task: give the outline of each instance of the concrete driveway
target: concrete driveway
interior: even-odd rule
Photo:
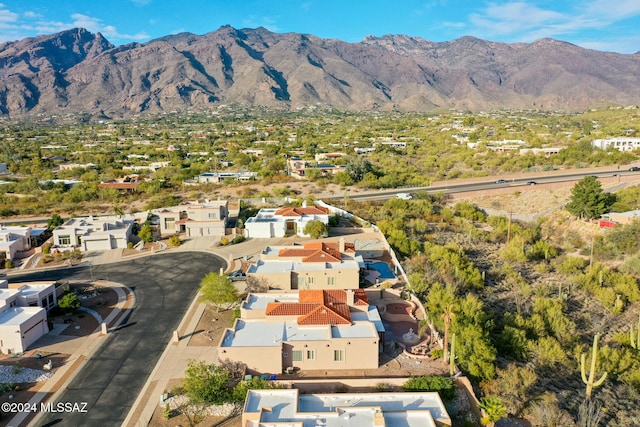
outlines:
[[[40,420],[40,425],[79,426],[120,426],[155,365],[196,294],[200,281],[207,272],[217,272],[226,266],[226,261],[212,254],[203,252],[174,252],[138,258],[115,264],[93,265],[93,278],[119,282],[134,290],[137,302],[136,306],[122,326],[108,336],[103,346],[84,366],[56,402],[86,403],[86,413],[72,412],[49,413]],[[29,280],[89,279],[89,268],[81,268],[35,273],[12,278],[12,281]]]

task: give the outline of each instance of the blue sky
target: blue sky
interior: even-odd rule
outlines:
[[[299,0],[242,0],[0,0],[0,43],[43,34],[49,34],[75,27],[83,27],[93,32],[100,32],[114,44],[119,45],[134,41],[141,42],[180,32],[204,34],[227,24],[237,28],[253,28],[261,26],[275,32],[297,32],[358,43],[366,35],[403,34],[420,37],[433,41],[448,41],[467,35],[498,42],[528,42],[547,37],[567,41],[586,48],[623,53],[640,52],[640,0],[535,0],[525,1],[443,0]]]

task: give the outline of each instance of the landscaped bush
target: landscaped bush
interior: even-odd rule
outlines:
[[[170,237],[168,242],[171,247],[177,247],[181,245],[180,237],[176,235]]]
[[[455,391],[456,387],[454,381],[450,378],[438,376],[426,376],[415,377],[411,378],[402,385],[403,389],[408,392],[415,391],[438,392],[441,398],[446,401],[452,400],[455,396]]]
[[[235,244],[240,243],[246,240],[245,236],[239,235],[235,237],[234,238],[231,242],[231,244]]]

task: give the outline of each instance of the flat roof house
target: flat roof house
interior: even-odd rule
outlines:
[[[300,395],[298,389],[287,389],[283,390],[248,390],[242,415],[242,427],[275,427],[279,426],[302,427],[423,427],[450,426],[452,421],[442,401],[437,392],[418,392],[400,393],[396,392],[374,393],[305,394]]]
[[[0,351],[7,354],[23,352],[38,339],[49,331],[47,323],[47,311],[57,303],[54,284],[49,282],[15,283],[8,285],[5,280],[0,285]]]
[[[269,291],[280,292],[296,291],[300,289],[358,289],[360,285],[360,270],[366,268],[363,258],[356,254],[353,244],[345,243],[342,238],[339,242],[312,242],[299,246],[267,247],[260,255],[260,259],[247,270],[247,275],[269,283]]]
[[[376,307],[370,306],[364,290],[301,290],[297,297],[293,294],[249,294],[241,307],[241,318],[236,319],[233,327],[225,331],[217,348],[219,361],[227,359],[244,363],[251,370],[263,373],[279,373],[292,370],[361,369],[374,369],[378,367],[378,359],[384,328]]]
[[[3,258],[7,260],[13,260],[21,257],[20,253],[31,249],[31,234],[32,230],[30,227],[14,226],[0,226],[0,259]]]
[[[327,225],[329,221],[330,213],[328,209],[320,206],[313,206],[309,207],[303,206],[304,207],[270,208],[264,208],[259,211],[257,215],[248,219],[245,223],[246,237],[251,238],[264,238],[283,237],[289,235],[305,236],[304,229],[308,222],[314,220],[318,220]]]
[[[160,218],[160,232],[161,236],[168,236],[183,233],[189,236],[210,236],[218,238],[225,236],[226,229],[228,218],[228,200],[224,200],[212,201],[206,200],[204,201],[194,201],[176,206],[156,210],[155,213]]]
[[[107,250],[119,248],[126,248],[132,233],[132,227],[135,220],[133,216],[129,217],[112,216],[98,217],[89,216],[72,218],[66,222],[62,226],[56,227],[53,231],[53,240],[54,246],[67,249],[77,248],[82,251],[99,250]]]

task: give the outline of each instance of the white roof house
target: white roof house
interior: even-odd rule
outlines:
[[[619,137],[615,138],[597,139],[592,142],[592,146],[605,150],[610,149],[608,148],[616,149],[620,151],[632,151],[640,149],[640,137]]]
[[[451,420],[442,401],[437,392],[379,393],[300,394],[298,389],[286,389],[282,390],[248,390],[242,417],[242,425],[249,427],[275,427],[279,426],[312,427],[376,427],[380,426],[391,427],[435,427],[439,425],[451,425]]]
[[[177,206],[163,208],[153,211],[160,218],[160,233],[162,236],[173,235],[180,233],[184,233],[188,236],[205,236],[220,237],[225,236],[229,213],[228,212],[228,200],[205,200],[201,201],[190,201]]]
[[[4,280],[0,285],[0,351],[4,353],[22,353],[38,339],[49,331],[47,323],[47,310],[54,306],[57,302],[54,282],[13,283],[9,285]]]
[[[245,223],[246,237],[251,238],[264,238],[283,237],[287,235],[294,235],[305,236],[304,231],[305,226],[312,220],[318,220],[327,225],[329,221],[330,213],[328,209],[318,206],[308,207],[304,206],[299,208],[292,207],[284,208],[264,208],[259,211],[257,215],[248,219]]]
[[[134,216],[126,215],[127,216],[80,217],[72,218],[60,226],[54,229],[53,234],[54,245],[60,248],[77,248],[83,251],[98,250],[106,250],[120,248],[126,248],[132,232],[132,227],[135,219]]]
[[[0,253],[4,252],[6,260],[12,260],[16,258],[20,258],[20,252],[27,251],[31,248],[31,233],[32,229],[30,227],[14,226],[0,226]]]

